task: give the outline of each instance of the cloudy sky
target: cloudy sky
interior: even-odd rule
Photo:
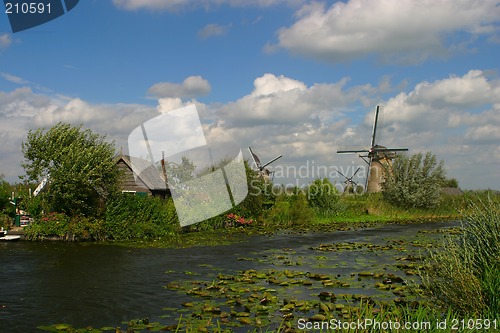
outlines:
[[[448,176],[456,178],[464,189],[492,188],[500,191],[500,80],[499,71],[500,39],[500,0],[354,0],[314,2],[294,0],[82,0],[72,11],[46,24],[13,34],[4,10],[0,14],[0,173],[14,183],[23,172],[21,146],[28,130],[50,126],[61,121],[83,125],[114,140],[118,150],[127,151],[127,135],[142,123],[164,112],[195,103],[202,119],[207,140],[235,143],[245,149],[251,145],[264,162],[281,153],[285,156],[273,165],[280,174],[275,182],[290,183],[326,175],[316,173],[338,169],[348,175],[364,163],[357,155],[337,155],[337,148],[365,147],[369,144],[374,111],[378,104],[384,109],[379,144],[394,147],[410,147],[410,153],[431,151],[444,161]],[[344,180],[333,172],[327,173],[334,183]]]

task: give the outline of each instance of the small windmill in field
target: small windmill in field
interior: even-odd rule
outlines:
[[[351,177],[348,177],[343,174],[339,171],[336,172],[338,173],[345,178],[344,184],[345,183],[344,193],[352,193],[356,191],[358,185],[357,182],[353,181],[353,179],[357,173],[361,168],[362,167],[358,167],[354,173]]]
[[[274,175],[274,171],[272,172],[265,168],[283,156],[281,155],[280,155],[274,158],[268,162],[264,164],[262,164],[258,156],[252,151],[251,147],[248,148],[253,160],[258,172],[259,176],[260,176],[266,181],[272,181],[272,179]]]
[[[365,183],[365,191],[369,193],[380,192],[384,174],[384,169],[391,165],[392,161],[396,154],[396,152],[403,151],[408,151],[408,148],[388,148],[378,144],[377,138],[377,134],[379,117],[380,107],[377,105],[375,115],[370,148],[366,149],[344,150],[338,150],[337,153],[360,153],[359,157],[361,157],[368,165],[368,171]]]

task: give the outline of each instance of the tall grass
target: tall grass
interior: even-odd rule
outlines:
[[[320,321],[310,321],[307,317],[284,320],[276,328],[276,324],[265,327],[240,327],[238,331],[249,333],[284,333],[288,332],[349,333],[361,333],[382,332],[401,333],[399,332],[416,333],[424,332],[431,333],[452,333],[457,332],[469,333],[481,331],[486,332],[494,332],[498,330],[500,324],[486,319],[478,322],[472,317],[459,315],[450,309],[444,313],[430,307],[421,305],[415,308],[408,307],[390,306],[381,308],[365,303],[344,312],[346,317],[325,319]],[[218,319],[214,318],[206,326],[181,316],[175,328],[175,332],[182,332],[191,333],[207,331],[218,333],[233,332],[229,327],[224,327]]]
[[[431,297],[444,306],[451,306],[461,314],[480,315],[489,317],[500,318],[500,203],[496,200],[489,198],[485,201],[478,199],[471,201],[469,206],[463,213],[464,219],[462,225],[463,233],[457,236],[449,236],[445,241],[441,250],[431,252],[426,262],[426,269],[421,274],[423,282]]]
[[[190,333],[206,332],[223,333],[228,333],[236,331],[250,333],[285,333],[289,332],[348,333],[362,333],[383,332],[400,333],[404,332],[411,333],[425,332],[430,333],[451,333],[460,332],[464,333],[481,332],[498,332],[500,323],[486,319],[478,321],[474,318],[469,316],[460,316],[450,310],[443,314],[427,306],[420,306],[416,308],[391,306],[387,308],[378,308],[370,304],[362,304],[353,311],[345,312],[349,318],[340,319],[336,318],[319,321],[309,321],[307,317],[284,320],[280,323],[267,326],[256,326],[240,324],[227,325],[227,319],[225,323],[216,317],[205,320],[198,320],[190,316],[180,315],[176,324],[167,326],[159,322],[151,322],[147,319],[130,320],[124,327],[106,327],[99,329],[90,327],[77,329],[67,324],[55,324],[47,326],[39,326],[38,329],[45,331],[67,333],[115,332],[119,333],[136,332],[164,331]]]

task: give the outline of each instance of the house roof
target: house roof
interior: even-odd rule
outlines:
[[[140,178],[148,188],[150,190],[167,190],[165,180],[162,174],[150,161],[143,159],[122,154],[116,158],[116,164],[121,160],[126,164],[136,177]],[[136,173],[140,170],[139,174]]]
[[[456,187],[442,187],[441,189],[441,193],[448,195],[463,195],[463,192],[460,188]]]

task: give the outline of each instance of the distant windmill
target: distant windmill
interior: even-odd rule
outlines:
[[[259,173],[259,176],[263,177],[263,179],[267,181],[271,180],[271,182],[274,175],[274,172],[269,171],[266,167],[277,160],[283,156],[281,155],[280,155],[274,158],[268,162],[264,164],[261,164],[259,157],[252,151],[251,147],[248,147],[249,150],[255,165]]]
[[[358,167],[354,173],[351,177],[348,177],[343,174],[339,171],[336,171],[347,180],[344,181],[345,185],[344,192],[350,193],[348,192],[354,192],[356,189],[358,185],[357,182],[353,181],[353,179],[357,173],[361,168],[362,167]]]
[[[381,191],[381,184],[383,181],[383,177],[385,166],[390,166],[397,151],[408,151],[408,148],[387,148],[377,143],[377,130],[380,107],[377,105],[375,116],[370,148],[369,149],[349,150],[340,150],[336,153],[366,153],[366,155],[359,155],[368,165],[368,171],[365,183],[365,191],[371,193]]]

